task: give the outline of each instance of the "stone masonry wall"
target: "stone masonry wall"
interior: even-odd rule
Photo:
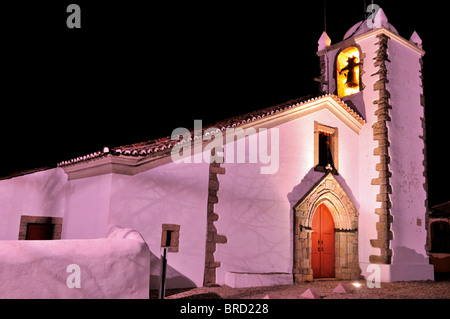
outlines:
[[[387,75],[386,62],[390,62],[388,58],[387,47],[389,37],[383,34],[376,36],[380,39],[378,43],[379,47],[376,53],[374,65],[380,69],[374,74],[379,76],[379,80],[374,83],[374,91],[379,91],[379,99],[373,102],[378,106],[375,112],[378,121],[373,124],[373,139],[378,142],[378,146],[374,150],[374,155],[379,157],[379,161],[376,165],[376,169],[379,173],[378,178],[372,179],[371,184],[379,186],[379,192],[376,197],[376,201],[381,203],[380,208],[376,208],[375,212],[379,217],[379,222],[376,223],[377,234],[377,238],[370,241],[372,247],[380,249],[380,255],[370,255],[368,260],[372,263],[380,263],[391,264],[392,251],[389,246],[393,236],[391,229],[392,217],[390,213],[391,204],[390,197],[392,190],[390,182],[390,178],[392,174],[389,169],[390,158],[389,153],[389,145],[387,121],[391,121],[389,111],[392,107],[389,104],[390,93],[386,90],[386,83],[388,83]]]
[[[225,244],[227,240],[226,236],[220,235],[217,233],[217,229],[213,223],[219,219],[219,215],[214,211],[214,205],[218,203],[217,193],[219,189],[219,181],[217,175],[220,174],[225,174],[226,170],[218,163],[212,162],[209,167],[208,201],[207,206],[207,231],[206,246],[205,263],[204,282],[204,286],[211,286],[216,285],[216,268],[220,267],[221,263],[215,260],[214,253],[216,250],[216,244]]]

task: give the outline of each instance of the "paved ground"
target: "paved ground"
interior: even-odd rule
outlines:
[[[304,283],[296,285],[247,288],[231,288],[227,286],[209,287],[210,288],[202,287],[190,289],[174,289],[166,291],[166,299],[173,299],[183,298],[196,299],[261,299],[267,296],[271,299],[302,299],[301,295],[309,288],[315,288],[322,299],[430,299],[450,299],[450,281],[423,281],[388,283],[381,283],[381,288],[368,288],[364,280],[355,281],[317,280],[311,283]],[[350,288],[351,292],[347,294],[332,293],[338,284],[344,284]],[[151,298],[157,298],[157,291],[151,291]],[[352,284],[356,281],[362,285],[358,288]]]

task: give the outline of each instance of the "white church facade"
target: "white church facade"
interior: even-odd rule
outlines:
[[[425,53],[417,33],[408,40],[400,36],[380,9],[372,26],[362,21],[349,30],[342,41],[332,44],[325,31],[319,41],[320,77],[321,95],[292,101],[237,117],[188,133],[181,130],[172,137],[108,149],[60,163],[54,168],[0,181],[0,240],[32,239],[31,232],[49,239],[87,239],[104,237],[114,225],[133,229],[140,233],[151,251],[150,288],[158,288],[160,250],[162,246],[169,248],[167,280],[167,288],[225,284],[235,287],[254,285],[290,284],[325,277],[355,279],[370,275],[369,264],[379,266],[382,281],[433,280],[433,267],[429,262],[426,245],[427,233],[426,221],[427,203],[424,104],[422,84],[422,58]],[[220,154],[224,160],[210,163],[211,157],[218,159]]]

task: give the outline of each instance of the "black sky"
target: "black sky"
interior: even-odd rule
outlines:
[[[169,135],[175,127],[192,127],[194,119],[202,119],[205,124],[257,109],[282,103],[290,99],[317,93],[317,84],[313,80],[319,73],[317,41],[324,29],[324,1],[286,3],[262,1],[242,5],[242,1],[175,2],[169,1],[143,3],[136,1],[27,1],[2,6],[2,114],[0,158],[0,175],[4,176],[17,171],[55,164],[60,161],[100,150],[105,146],[112,147]],[[421,37],[425,51],[424,66],[430,195],[430,205],[450,200],[449,191],[441,186],[441,181],[450,177],[445,161],[450,135],[447,131],[449,110],[444,98],[449,72],[447,42],[449,28],[443,3],[438,1],[414,2],[374,1],[383,8],[389,20],[407,40],[415,29]],[[327,1],[327,32],[333,43],[340,41],[348,29],[364,18],[364,1]],[[72,2],[81,6],[82,28],[78,30],[66,28],[66,8]]]

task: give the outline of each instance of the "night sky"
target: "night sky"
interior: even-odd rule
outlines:
[[[0,176],[44,166],[52,166],[61,161],[111,147],[167,136],[177,127],[192,128],[194,119],[201,119],[205,125],[229,117],[285,102],[291,99],[318,93],[318,84],[312,80],[319,75],[319,60],[316,55],[317,41],[324,29],[324,1],[283,3],[264,1],[249,3],[222,1],[195,2],[151,1],[144,5],[140,2],[90,1],[73,0],[69,1],[28,1],[2,6],[2,79]],[[374,1],[384,9],[389,21],[407,40],[415,29],[422,39],[425,52],[424,67],[429,175],[431,205],[450,200],[449,187],[441,188],[442,181],[450,181],[450,167],[446,162],[450,136],[447,130],[450,104],[445,101],[449,73],[448,56],[448,8],[438,1],[414,2]],[[346,31],[365,17],[365,6],[371,1],[327,1],[326,29],[333,43],[341,41]],[[66,25],[66,8],[72,2],[81,6],[81,29],[68,29]]]

